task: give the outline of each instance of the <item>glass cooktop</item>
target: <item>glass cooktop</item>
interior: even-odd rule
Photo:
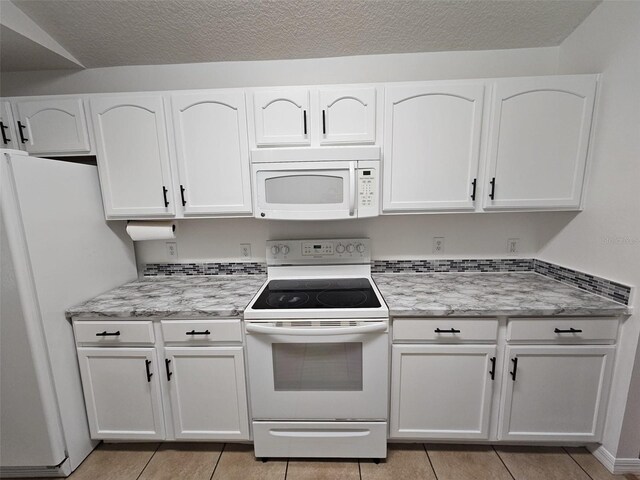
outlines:
[[[298,309],[377,308],[381,305],[368,279],[364,278],[343,278],[339,279],[310,279],[288,280],[271,280],[267,285],[253,305],[252,309]]]

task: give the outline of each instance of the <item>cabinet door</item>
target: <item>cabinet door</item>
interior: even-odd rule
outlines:
[[[16,133],[15,124],[10,102],[6,101],[0,101],[0,146],[3,148],[14,149],[16,150],[23,149],[22,143]]]
[[[493,111],[489,137],[489,155],[484,200],[486,209],[578,209],[580,205],[596,88],[596,77],[592,75],[580,76],[525,78],[506,79],[495,82],[493,96]]]
[[[158,96],[109,96],[92,98],[90,102],[97,146],[97,156],[106,216],[112,218],[158,217],[175,215],[175,210],[170,190],[171,183],[166,130],[162,98]]]
[[[155,348],[78,348],[78,355],[83,388],[92,439],[133,439],[148,440],[165,438],[159,378],[160,374],[156,364]]]
[[[524,346],[520,347],[508,347],[506,351],[500,424],[500,439],[513,440],[599,442],[601,435],[613,364],[614,347],[604,346],[582,346],[560,347]]]
[[[191,348],[165,348],[166,375],[169,385],[172,413],[176,439],[249,440],[247,397],[245,383],[243,352],[243,347],[195,347]]]
[[[466,84],[425,84],[421,86],[389,86],[386,91],[384,159],[383,212],[458,211],[473,210],[479,160],[484,88],[482,83]]]
[[[234,92],[220,93],[213,92],[201,94],[177,94],[172,96],[172,111],[174,124],[181,195],[185,214],[248,214],[252,213],[250,174],[244,92]]]
[[[321,127],[320,144],[366,144],[375,142],[376,106],[376,91],[374,87],[363,87],[361,88],[344,88],[320,89],[318,93],[320,109],[318,123]]]
[[[262,91],[257,91],[253,93],[255,132],[257,146],[295,145],[309,145],[310,141],[309,131],[310,133],[309,91],[305,89],[290,89],[285,89]]]
[[[406,345],[392,345],[392,375],[390,433],[391,438],[434,439],[488,439],[491,402],[495,372],[496,347],[492,345],[482,346]]]
[[[24,147],[29,153],[40,155],[46,154],[89,153],[91,150],[85,113],[82,98],[65,98],[59,99],[18,101],[14,103],[18,123],[23,126],[22,133],[25,140]]]

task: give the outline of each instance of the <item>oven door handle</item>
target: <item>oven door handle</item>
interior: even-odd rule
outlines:
[[[311,328],[289,327],[279,327],[264,325],[250,323],[246,324],[246,332],[251,333],[299,336],[344,335],[351,334],[372,333],[385,332],[387,329],[387,322],[375,322],[369,324],[357,326],[345,327],[331,327]]]
[[[353,216],[355,212],[356,195],[356,191],[357,187],[356,181],[355,162],[351,161],[349,164],[349,177],[350,181],[349,204],[349,216]]]

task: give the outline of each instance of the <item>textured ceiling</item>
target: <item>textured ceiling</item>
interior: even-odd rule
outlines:
[[[235,60],[260,60],[456,50],[500,49],[557,45],[581,23],[601,0],[317,0],[221,0],[209,1],[185,0],[14,0],[15,4],[88,68],[123,65],[187,63]]]

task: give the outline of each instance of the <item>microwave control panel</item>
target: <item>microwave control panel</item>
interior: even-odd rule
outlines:
[[[358,168],[358,218],[378,215],[378,187],[377,168]]]
[[[267,242],[267,263],[271,265],[321,264],[326,263],[334,264],[347,263],[370,263],[370,246],[369,239],[359,239],[329,239],[307,240],[284,240]]]

